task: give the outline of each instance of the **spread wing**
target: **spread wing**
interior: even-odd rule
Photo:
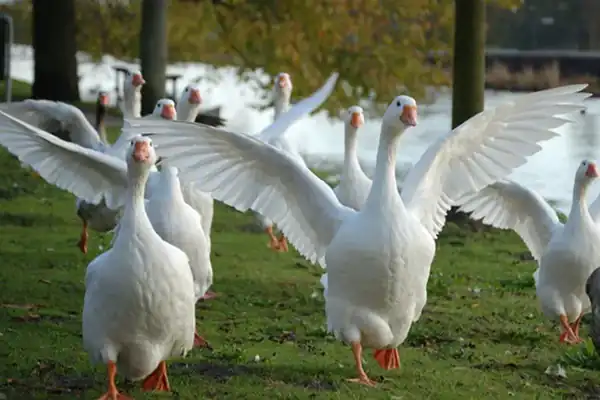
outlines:
[[[539,260],[551,239],[556,227],[562,225],[555,211],[539,194],[512,181],[507,180],[494,183],[475,193],[469,194],[457,200],[460,210],[471,214],[472,219],[482,219],[483,223],[502,229],[512,229],[520,236],[527,246],[535,259]]]
[[[257,135],[259,139],[267,143],[271,141],[275,140],[285,133],[290,126],[300,119],[308,115],[323,104],[333,91],[339,75],[338,73],[333,73],[322,87],[310,96],[293,105],[289,110],[282,114],[270,125]]]
[[[84,147],[104,151],[105,146],[96,130],[90,123],[81,110],[76,107],[66,103],[46,100],[35,100],[29,99],[20,102],[8,103],[3,103],[0,107],[1,110],[15,117],[47,132],[55,134],[64,132],[70,141]]]
[[[356,212],[339,203],[331,188],[308,169],[284,152],[249,135],[231,132],[208,126],[181,121],[139,121],[124,130],[129,134],[147,134],[152,137],[158,154],[180,170],[182,181],[192,181],[202,190],[211,194],[214,198],[232,206],[241,211],[252,209],[273,220],[302,255],[312,262],[318,261],[323,267],[325,251],[344,219]]]
[[[514,169],[524,164],[527,157],[542,149],[538,143],[549,139],[557,135],[555,129],[571,121],[566,114],[584,109],[583,100],[591,94],[579,92],[588,85],[571,85],[524,95],[498,107],[479,113],[430,146],[421,158],[409,172],[403,184],[401,195],[407,206],[435,238],[444,225],[446,213],[456,199],[468,193],[475,192],[507,175]]]
[[[0,111],[0,144],[24,163],[31,166],[35,170],[48,182],[70,192],[88,202],[97,204],[104,198],[108,207],[114,209],[119,208],[123,204],[128,185],[127,176],[127,167],[125,161],[92,149],[85,148],[73,143],[67,142],[10,115]]]

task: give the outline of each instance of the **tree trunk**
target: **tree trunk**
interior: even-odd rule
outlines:
[[[140,49],[141,71],[146,81],[142,89],[142,115],[151,113],[157,101],[165,96],[166,71],[167,61],[167,14],[168,0],[142,0],[142,19],[140,39]]]
[[[485,15],[485,0],[455,0],[454,48],[453,63],[452,127],[453,129],[484,109],[485,69],[486,20]],[[447,219],[456,222],[463,221],[468,217],[452,208]]]
[[[33,0],[33,32],[32,43],[34,51],[34,83],[32,89],[32,97],[37,98],[68,102],[79,101],[79,96],[76,53],[77,49],[75,37],[76,33],[75,0]]]
[[[452,128],[455,128],[474,115],[482,111],[484,107],[485,67],[485,7],[484,0],[455,0],[455,17],[454,40],[453,69]]]

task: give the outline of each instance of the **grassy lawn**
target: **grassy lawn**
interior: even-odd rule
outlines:
[[[420,321],[415,324],[400,351],[402,369],[388,372],[380,369],[369,352],[365,354],[365,370],[381,384],[374,389],[344,382],[355,373],[350,349],[326,333],[322,292],[318,282],[321,268],[307,264],[297,253],[279,254],[268,250],[266,237],[251,230],[252,218],[218,205],[212,232],[215,279],[214,289],[221,297],[198,305],[199,332],[211,343],[213,349],[194,350],[186,359],[173,360],[169,365],[173,395],[141,393],[138,386],[119,380],[120,388],[137,399],[374,399],[532,399],[595,398],[600,392],[600,375],[592,368],[599,365],[586,343],[572,348],[558,343],[558,324],[544,319],[537,307],[532,276],[534,262],[524,260],[525,248],[513,233],[494,231],[474,233],[449,223],[441,236],[429,286],[429,300]],[[92,235],[89,255],[83,256],[76,247],[80,226],[75,213],[74,197],[34,178],[4,151],[0,153],[0,399],[96,399],[105,389],[105,370],[91,366],[81,344],[81,313],[84,291],[83,281],[86,265],[109,245],[110,236]],[[566,368],[566,378],[555,377],[544,372],[559,362]]]

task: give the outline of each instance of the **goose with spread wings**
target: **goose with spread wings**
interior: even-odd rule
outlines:
[[[353,381],[368,385],[375,385],[362,368],[362,348],[375,348],[375,357],[383,368],[399,367],[398,346],[404,341],[413,322],[419,319],[426,300],[426,287],[435,251],[435,241],[454,199],[492,184],[526,162],[526,158],[540,150],[538,143],[556,136],[555,129],[571,121],[565,114],[581,110],[588,93],[580,93],[587,85],[572,85],[521,96],[499,107],[478,114],[430,146],[408,174],[401,195],[396,185],[395,163],[398,140],[404,131],[417,123],[417,109],[415,99],[400,95],[391,102],[383,117],[373,183],[366,202],[359,212],[341,204],[330,187],[290,154],[252,136],[184,122],[143,122],[126,128],[132,133],[150,135],[156,144],[159,155],[167,157],[170,164],[179,168],[181,176],[194,181],[215,198],[242,211],[252,209],[270,218],[278,225],[292,245],[308,260],[319,263],[327,269],[326,311],[328,327],[337,338],[351,345],[358,375]]]
[[[296,121],[308,115],[323,104],[331,94],[339,77],[339,73],[333,73],[328,79],[322,87],[310,96],[302,100],[290,107],[290,99],[293,88],[292,80],[288,73],[282,72],[275,77],[272,91],[273,97],[273,103],[275,111],[274,119],[274,123],[266,128],[257,135],[259,139],[269,144],[287,152],[301,164],[305,164],[304,160],[297,148],[291,144],[286,134],[287,129]],[[269,238],[269,245],[272,250],[279,251],[288,251],[287,240],[282,233],[278,238],[273,231],[273,221],[269,218],[256,212],[256,217],[257,221]]]
[[[521,237],[538,263],[538,268],[534,273],[537,295],[544,315],[560,320],[562,332],[558,341],[572,344],[580,342],[579,331],[580,323],[584,314],[590,311],[590,302],[585,290],[587,280],[593,271],[600,263],[600,228],[594,219],[598,220],[597,204],[588,209],[585,195],[589,186],[598,176],[597,166],[593,161],[585,160],[580,163],[575,175],[572,206],[566,224],[561,223],[554,209],[536,192],[510,180],[497,182],[475,193],[468,194],[457,201],[461,210],[470,214],[473,219],[482,219],[485,224],[504,229],[512,229]]]
[[[109,144],[103,141],[96,130],[80,109],[67,103],[44,100],[26,100],[22,102],[5,104],[0,109],[15,117],[28,123],[20,127],[24,135],[33,137],[37,135],[38,130],[31,130],[30,127],[35,127],[47,132],[52,132],[59,130],[66,132],[70,142],[86,148],[124,159],[129,148],[130,138],[126,138],[121,135],[114,144]],[[76,199],[76,213],[83,223],[78,246],[83,253],[87,253],[89,236],[88,229],[100,232],[107,232],[115,228],[119,215],[118,210],[109,208],[103,201],[96,203],[91,203],[80,198]],[[176,118],[175,104],[169,99],[160,99],[151,115],[147,116],[148,119],[157,118]],[[0,121],[0,130],[6,127]],[[6,144],[10,152],[10,141]],[[156,173],[156,168],[152,166],[152,171]]]

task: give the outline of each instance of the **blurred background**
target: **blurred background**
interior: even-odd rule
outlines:
[[[290,128],[291,140],[302,150],[311,166],[330,171],[333,179],[343,157],[343,128],[337,117],[340,110],[356,103],[364,107],[368,118],[359,138],[359,155],[366,171],[372,171],[382,110],[396,94],[411,94],[420,102],[420,124],[404,136],[399,151],[399,175],[418,158],[430,143],[483,107],[492,107],[522,93],[570,83],[588,83],[592,92],[600,95],[600,0],[495,0],[483,1],[393,0],[265,0],[257,2],[238,0],[19,0],[1,2],[0,11],[13,18],[14,42],[8,49],[13,101],[29,97],[59,100],[81,105],[94,101],[99,90],[109,92],[111,105],[118,105],[123,69],[140,69],[147,82],[143,89],[143,110],[148,113],[159,97],[177,97],[187,83],[196,83],[200,88],[206,109],[217,107],[227,123],[226,128],[253,134],[272,122],[273,110],[268,106],[272,75],[288,71],[294,84],[293,103],[313,93],[334,70],[341,74],[335,91],[321,110]],[[597,115],[600,111],[600,102],[593,98],[576,126],[550,142],[527,164],[513,173],[512,178],[533,188],[565,210],[570,206],[573,174],[581,158],[600,159]],[[463,7],[463,22],[457,21],[459,2]],[[473,13],[475,3],[485,4]],[[481,91],[481,101],[471,98]],[[465,26],[462,33],[455,28]]]

